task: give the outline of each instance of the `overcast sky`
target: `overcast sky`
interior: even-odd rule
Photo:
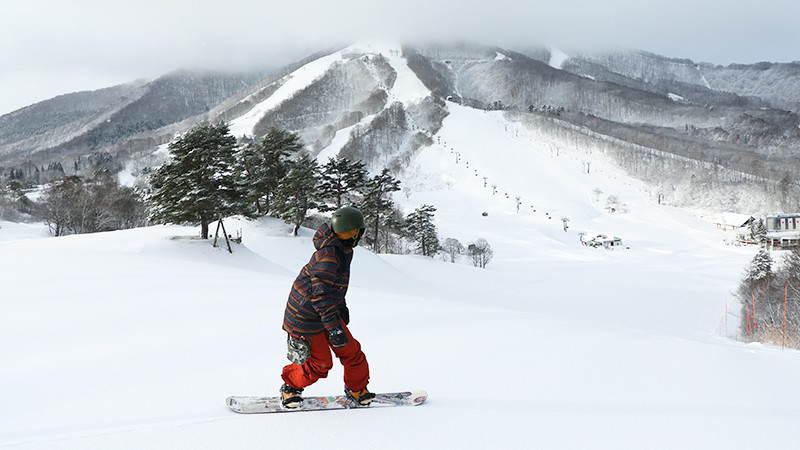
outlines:
[[[535,44],[556,46],[564,50],[590,48],[594,46],[636,48],[672,57],[717,64],[800,61],[800,2],[793,0],[734,1],[728,0],[516,0],[288,0],[280,2],[267,0],[0,0],[0,115],[64,93],[102,88],[139,79],[150,79],[179,68],[243,68],[247,66],[289,62],[330,45],[374,38],[468,40],[503,46]]]

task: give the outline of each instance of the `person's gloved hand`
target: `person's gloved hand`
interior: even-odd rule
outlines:
[[[349,339],[342,325],[339,324],[329,330],[328,331],[330,344],[335,348],[340,348],[344,347],[349,343]]]

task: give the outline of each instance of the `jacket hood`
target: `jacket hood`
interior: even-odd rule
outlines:
[[[325,247],[337,247],[342,250],[348,250],[342,243],[340,239],[337,238],[328,224],[324,223],[317,230],[313,238],[313,242],[316,249],[319,250]]]

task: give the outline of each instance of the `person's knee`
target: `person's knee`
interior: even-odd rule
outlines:
[[[332,368],[332,363],[327,363],[323,361],[313,361],[308,364],[309,371],[317,378],[326,378],[329,372]]]

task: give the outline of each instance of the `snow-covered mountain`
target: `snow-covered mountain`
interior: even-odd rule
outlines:
[[[800,101],[800,69],[796,64],[716,67],[639,52],[570,55],[546,48],[509,49],[473,44],[423,45],[367,42],[319,53],[263,78],[253,74],[220,76],[184,74],[133,86],[125,86],[46,102],[0,117],[0,180],[15,168],[29,178],[50,179],[62,173],[41,175],[49,161],[57,160],[65,173],[94,173],[93,161],[101,161],[108,170],[126,170],[126,178],[159,161],[151,157],[157,149],[200,120],[226,120],[236,136],[263,136],[272,126],[298,133],[311,153],[362,160],[373,171],[388,167],[396,173],[405,172],[418,153],[439,141],[438,131],[456,104],[483,111],[504,110],[508,119],[523,125],[520,132],[554,146],[566,146],[586,153],[601,152],[607,160],[645,182],[669,204],[707,210],[761,214],[794,208],[800,188],[792,175],[798,168],[794,155],[800,146],[800,131],[796,108]],[[85,161],[92,153],[102,155]],[[85,107],[82,98],[92,101]]]
[[[66,94],[53,99],[35,104],[0,117],[0,161],[5,165],[21,165],[28,162],[38,165],[59,161],[63,165],[91,152],[112,151],[117,158],[124,159],[126,151],[148,149],[161,144],[198,121],[194,117],[226,101],[263,77],[263,73],[223,74],[178,71],[163,76],[151,82],[140,81],[95,91]]]
[[[672,92],[700,104],[716,105],[720,104],[760,106],[795,111],[800,110],[800,86],[796,82],[800,63],[762,63],[746,65],[737,64],[724,67],[705,63],[698,63],[685,59],[675,59],[640,51],[616,51],[590,54],[580,54],[566,60],[560,68],[576,74],[661,94]]]
[[[426,389],[431,397],[420,407],[241,417],[227,410],[223,400],[229,395],[276,395],[286,354],[282,315],[291,282],[312,252],[310,228],[292,238],[291,226],[272,219],[225,221],[229,231],[242,229],[243,240],[230,254],[196,238],[195,227],[161,226],[98,234],[50,238],[42,225],[0,223],[0,270],[4,295],[0,296],[0,447],[19,449],[173,449],[267,448],[430,449],[540,448],[555,449],[793,448],[798,439],[800,353],[736,340],[739,307],[730,295],[755,250],[726,244],[732,235],[677,208],[658,204],[656,193],[608,163],[603,152],[588,153],[542,140],[504,111],[485,111],[449,102],[430,145],[418,147],[402,176],[403,190],[394,197],[407,213],[422,204],[435,204],[439,236],[467,243],[486,238],[495,253],[486,269],[419,256],[378,255],[356,248],[348,297],[352,329],[370,360],[372,390]],[[406,105],[425,100],[425,92],[407,70],[397,70],[386,96]],[[311,396],[341,392],[342,372],[338,364],[330,375],[305,391]],[[581,232],[621,237],[622,246],[609,249],[581,246]],[[304,87],[324,73],[311,66],[280,83]],[[319,156],[346,143],[345,137],[370,118],[366,115],[354,125],[338,130]],[[258,125],[258,115],[231,121],[238,134]],[[362,66],[335,54],[327,62],[355,72]],[[395,56],[382,52],[394,68]],[[607,208],[613,195],[615,212]]]

